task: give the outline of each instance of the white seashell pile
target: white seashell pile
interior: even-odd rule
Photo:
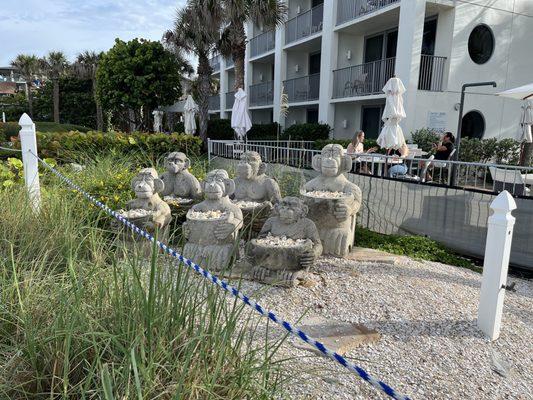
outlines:
[[[174,202],[180,204],[187,204],[192,202],[193,200],[194,199],[177,197],[171,195],[169,196],[164,196],[164,201],[169,202]]]
[[[256,239],[256,243],[262,245],[266,246],[287,247],[295,247],[303,245],[309,241],[306,239],[296,239],[288,238],[285,236],[280,237],[274,236],[270,233],[264,238]]]
[[[335,191],[337,192],[325,191],[309,191],[311,192],[306,192],[305,195],[309,197],[319,198],[332,199],[336,199],[348,197],[346,193]]]
[[[251,208],[255,208],[261,205],[262,203],[251,201],[237,201],[233,203],[235,204],[240,208],[244,208],[246,209]]]
[[[192,210],[188,212],[187,217],[194,220],[211,220],[222,219],[222,217],[226,216],[226,213],[219,210],[213,210],[202,212],[204,211],[196,211]]]
[[[142,209],[133,209],[131,210],[119,210],[118,213],[119,214],[126,218],[134,219],[139,218],[145,217],[154,213],[153,211]]]

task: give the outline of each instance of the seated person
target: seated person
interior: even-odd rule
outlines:
[[[454,150],[455,136],[450,132],[446,132],[443,136],[441,141],[437,144],[433,144],[433,148],[435,152],[434,160],[438,160],[445,161],[449,159],[450,155]],[[429,167],[425,178],[427,182],[432,181],[432,177],[429,170],[435,165],[431,164]],[[421,171],[423,171],[425,166],[425,162],[420,162],[419,166]]]
[[[356,132],[347,148],[347,155],[357,155],[367,153],[372,153],[376,151],[378,147],[372,147],[365,151],[364,148],[365,133],[361,130]],[[353,167],[355,172],[359,172],[363,173],[368,174],[368,167],[366,162],[355,162]]]
[[[405,142],[399,149],[390,149],[386,152],[388,156],[392,156],[397,159],[398,157],[402,159],[402,163],[394,164],[388,169],[388,176],[393,178],[402,177],[406,175],[408,171],[408,167],[404,161],[403,163],[403,159],[407,158],[409,154],[409,149]]]

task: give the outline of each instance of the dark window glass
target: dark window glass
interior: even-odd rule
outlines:
[[[382,123],[381,119],[383,107],[381,106],[364,106],[362,109],[362,119],[361,128],[365,133],[365,137],[371,139],[376,139],[379,135]]]
[[[471,111],[463,116],[462,120],[461,137],[477,138],[480,139],[482,138],[485,131],[485,121],[483,115],[478,111]]]
[[[491,57],[493,53],[494,49],[495,42],[493,33],[488,26],[484,25],[477,25],[473,30],[470,35],[468,42],[468,51],[471,58],[475,63],[479,64],[483,64],[487,62]]]
[[[318,109],[307,109],[307,117],[306,122],[309,123],[318,123]]]
[[[321,59],[321,53],[314,53],[316,54],[311,54],[309,57],[309,74],[315,74],[320,73]]]
[[[379,35],[367,39],[365,43],[365,48],[364,61],[365,63],[383,59],[382,58],[383,54],[384,35]]]

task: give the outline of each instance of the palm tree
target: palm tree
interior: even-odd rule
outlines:
[[[31,118],[33,116],[33,111],[32,98],[31,87],[34,77],[39,71],[39,60],[35,55],[31,55],[19,54],[11,63],[12,66],[18,70],[24,79],[26,83],[26,96],[28,103],[28,110]]]
[[[163,40],[167,45],[172,46],[178,51],[194,54],[198,59],[197,73],[198,77],[198,96],[197,101],[199,108],[199,134],[205,145],[207,141],[208,101],[211,94],[211,80],[212,68],[209,62],[209,56],[215,50],[220,34],[220,26],[222,19],[222,13],[217,0],[189,0],[186,6],[178,11],[173,30],[167,31],[164,35]]]
[[[245,54],[247,38],[245,33],[244,24],[249,21],[268,27],[274,28],[283,23],[287,10],[287,6],[283,0],[221,0],[221,5],[223,9],[225,19],[219,47],[220,51],[225,58],[231,56],[234,62],[235,78],[235,92],[240,88],[244,88],[244,76]]]
[[[103,112],[102,107],[97,95],[96,88],[96,73],[102,54],[103,53],[97,53],[93,51],[85,51],[78,55],[76,60],[72,67],[75,74],[77,76],[81,79],[89,79],[91,80],[93,96],[96,106],[96,123],[98,131],[104,131]]]
[[[65,72],[68,66],[68,62],[64,53],[60,51],[51,51],[45,57],[40,60],[40,66],[45,75],[52,81],[53,87],[53,116],[55,124],[60,122],[59,113],[59,79]]]

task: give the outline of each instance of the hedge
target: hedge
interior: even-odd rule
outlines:
[[[91,129],[84,126],[71,124],[60,124],[52,122],[35,122],[37,132],[65,132],[74,131],[87,132]],[[10,141],[10,137],[17,137],[19,133],[20,129],[18,122],[12,122],[0,123],[0,141]]]
[[[296,124],[289,127],[284,130],[282,137],[285,140],[290,138],[290,140],[304,140],[308,141],[325,140],[329,138],[329,134],[331,130],[330,126],[326,124],[314,123],[306,123],[302,124]]]

